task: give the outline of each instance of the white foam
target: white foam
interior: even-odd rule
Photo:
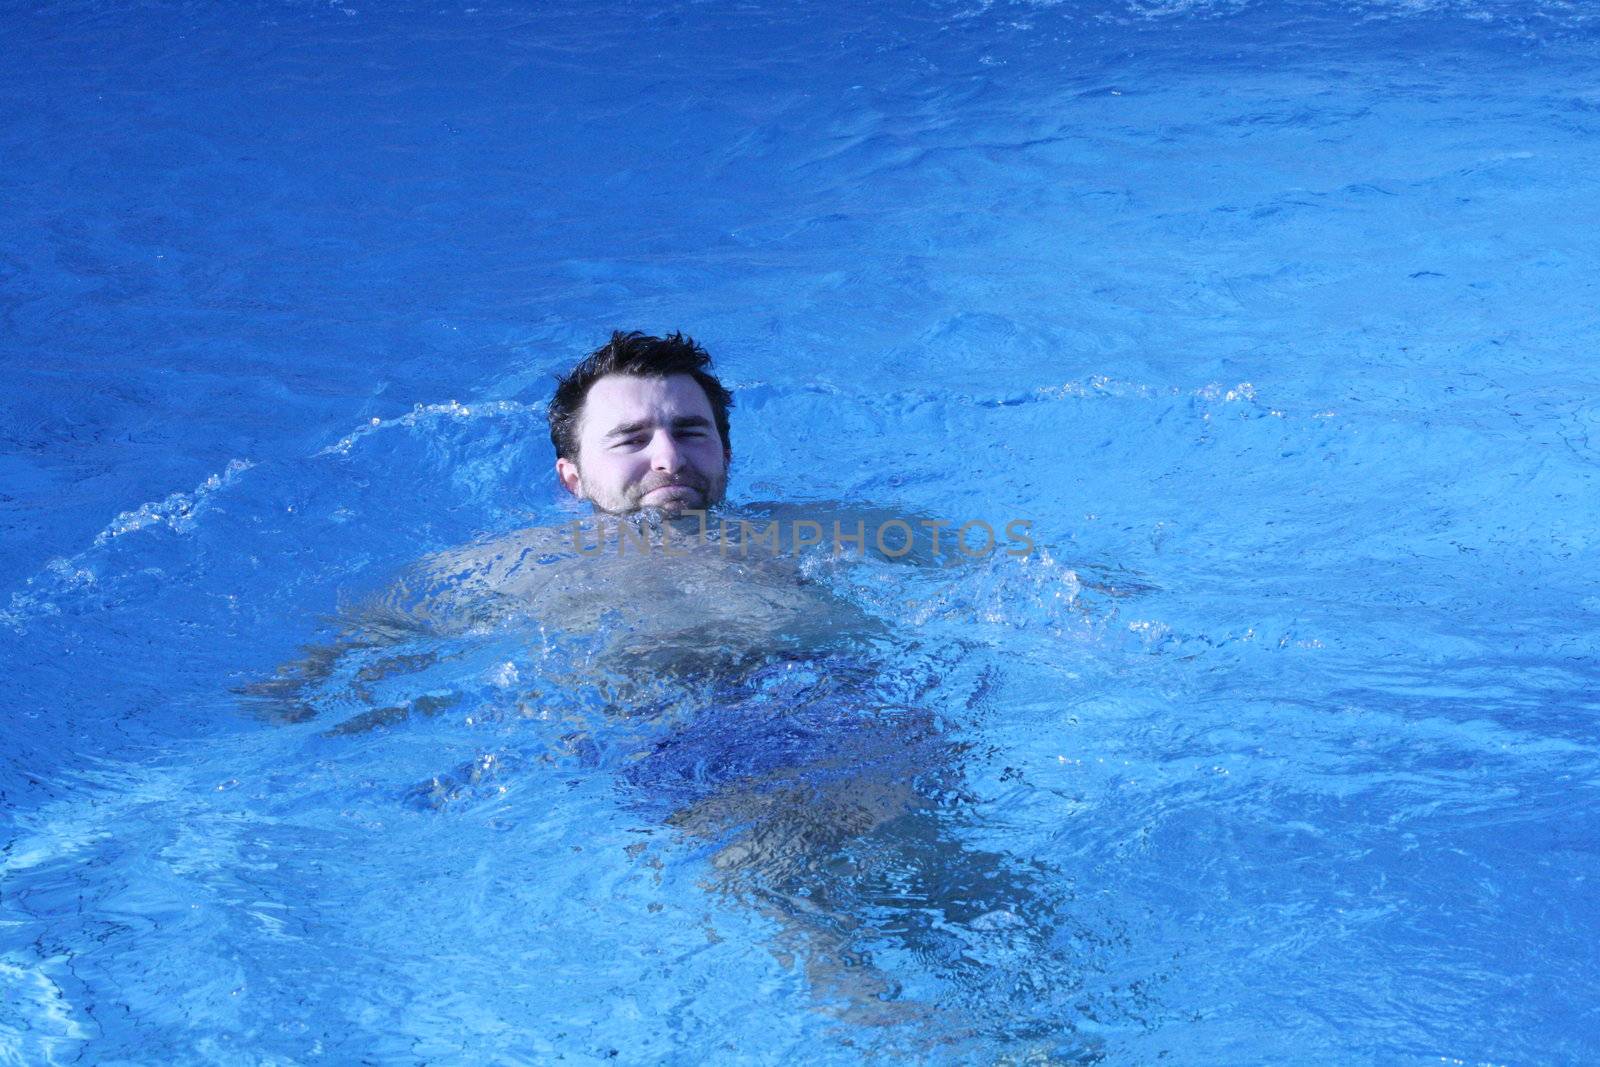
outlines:
[[[399,417],[388,419],[373,418],[369,424],[359,427],[336,442],[318,451],[316,456],[335,455],[349,455],[354,445],[363,438],[380,431],[397,427],[410,427],[428,421],[444,418],[500,417],[510,415],[531,414],[544,415],[544,404],[531,405],[513,401],[491,401],[474,404],[462,404],[452,398],[448,403],[418,404],[409,412]]]

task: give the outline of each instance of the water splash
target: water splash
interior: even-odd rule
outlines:
[[[181,535],[191,532],[209,507],[215,494],[235,484],[241,476],[256,465],[248,459],[233,459],[221,473],[214,473],[190,492],[176,491],[164,498],[121,513],[96,535],[87,549],[70,557],[58,557],[50,561],[40,573],[26,580],[22,589],[11,595],[9,608],[0,612],[0,623],[23,633],[28,621],[42,616],[60,614],[58,598],[96,586],[103,577],[96,568],[96,555],[124,535],[159,527]]]

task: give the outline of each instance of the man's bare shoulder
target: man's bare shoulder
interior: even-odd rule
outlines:
[[[559,528],[536,526],[481,537],[465,544],[430,553],[410,564],[380,593],[359,605],[366,612],[387,612],[431,627],[448,629],[475,624],[513,600],[528,596],[547,580],[549,569],[574,556],[571,532]]]
[[[437,577],[493,576],[503,577],[529,567],[549,564],[574,555],[574,542],[570,527],[533,526],[482,538],[423,557],[414,568]]]

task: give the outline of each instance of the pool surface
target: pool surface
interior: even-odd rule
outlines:
[[[1600,11],[1554,0],[678,2],[267,0],[226,4],[0,3],[0,671],[0,1063],[624,1063],[1585,1064],[1600,1061],[1600,289]],[[731,503],[1031,525],[1037,550],[943,565],[806,555],[799,586],[854,613],[736,665],[631,674],[595,650],[632,632],[612,615],[577,633],[515,609],[352,641],[343,621],[428,557],[578,516],[554,480],[543,409],[556,375],[618,328],[693,333],[735,393]]]

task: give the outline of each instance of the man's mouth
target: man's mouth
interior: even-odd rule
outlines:
[[[675,481],[647,488],[641,495],[641,501],[650,501],[704,499],[705,491],[702,487],[687,481]]]

